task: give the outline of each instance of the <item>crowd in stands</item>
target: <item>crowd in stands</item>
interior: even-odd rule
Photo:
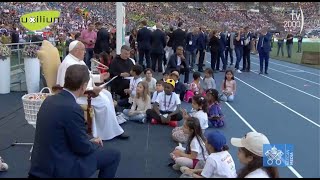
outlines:
[[[211,29],[217,27],[227,26],[233,28],[248,26],[252,29],[258,31],[263,26],[267,26],[271,28],[277,29],[279,25],[284,27],[284,21],[291,19],[291,15],[284,12],[291,12],[292,9],[297,10],[301,7],[304,15],[304,28],[307,32],[320,27],[319,23],[316,19],[320,19],[319,7],[319,3],[313,2],[290,3],[292,2],[262,3],[258,4],[250,3],[246,6],[244,3],[230,2],[159,2],[155,3],[149,2],[126,2],[126,23],[128,32],[135,27],[137,22],[141,21],[144,18],[153,24],[157,22],[162,22],[164,26],[167,30],[171,26],[177,26],[177,22],[184,22],[186,30],[195,26],[199,27],[203,25]],[[57,32],[55,34],[79,31],[85,28],[88,23],[98,21],[102,22],[111,28],[115,28],[115,18],[116,7],[114,2],[0,2],[0,11],[1,17],[0,21],[1,29],[11,30],[16,23],[14,23],[17,18],[22,15],[33,11],[48,10],[57,10],[61,12],[62,21],[47,28],[47,30]],[[89,19],[83,18],[81,14],[76,13],[77,8],[89,10]],[[284,29],[294,34],[300,31],[300,27],[288,27]],[[20,33],[25,34],[26,30],[22,26],[18,25]],[[261,11],[257,12],[247,11],[252,7]]]

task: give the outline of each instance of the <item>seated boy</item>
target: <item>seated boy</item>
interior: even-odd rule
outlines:
[[[165,82],[166,82],[167,79],[169,79],[169,74],[171,74],[167,71],[166,70],[163,74],[163,78],[159,80]]]
[[[180,100],[183,100],[184,95],[186,90],[187,90],[186,86],[180,81],[179,80],[179,72],[174,70],[174,71],[171,72],[170,77],[171,79],[175,80],[175,87],[174,91],[180,98]]]
[[[124,89],[124,91],[125,93],[130,95],[129,99],[123,99],[119,100],[118,105],[121,107],[129,108],[131,105],[136,94],[136,90],[138,83],[142,81],[142,78],[140,76],[143,71],[143,70],[142,66],[138,65],[134,65],[131,70],[130,73],[130,74],[133,78],[130,79],[130,82],[129,89]]]
[[[149,120],[154,119],[157,121],[153,123],[158,123],[167,124],[171,121],[179,121],[183,119],[182,114],[180,110],[181,101],[178,95],[174,92],[175,82],[173,79],[168,79],[164,84],[164,92],[159,93],[155,102],[153,105],[153,108],[146,111],[148,121]]]
[[[163,86],[164,82],[160,80],[159,79],[156,83],[156,91],[153,93],[151,103],[154,103],[156,101],[157,97],[160,93],[164,91],[164,87]]]

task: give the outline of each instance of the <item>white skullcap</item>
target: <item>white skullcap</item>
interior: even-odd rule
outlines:
[[[69,52],[73,50],[80,41],[76,40],[74,41],[72,41],[69,46]]]

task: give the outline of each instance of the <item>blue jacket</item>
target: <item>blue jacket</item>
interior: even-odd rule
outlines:
[[[89,177],[94,173],[97,168],[97,161],[94,152],[99,146],[89,141],[90,139],[86,132],[84,113],[80,106],[77,104],[73,95],[63,89],[59,94],[47,97],[43,103],[38,113],[34,144],[32,153],[31,164],[29,175],[31,175],[42,178],[60,178],[77,177],[81,178],[85,177]]]
[[[226,37],[224,33],[220,33],[219,46],[219,51],[225,51],[226,45],[227,44],[226,41]]]
[[[201,51],[201,50],[205,50],[206,49],[207,41],[208,41],[207,39],[207,35],[204,33],[200,32],[198,36],[197,43],[197,49]]]
[[[272,35],[269,33],[268,32],[265,36],[261,35],[259,36],[259,40],[257,45],[257,49],[259,53],[262,52],[269,53],[271,50],[271,43]],[[262,39],[263,41],[263,47],[261,47],[262,45]]]
[[[190,51],[191,52],[197,49],[197,41],[198,35],[195,35],[191,32],[187,34],[186,41],[186,51]],[[192,41],[192,43],[190,46],[189,42]]]

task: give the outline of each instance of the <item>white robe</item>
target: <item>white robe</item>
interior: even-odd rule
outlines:
[[[117,136],[121,135],[124,131],[118,123],[114,107],[112,96],[110,92],[104,89],[100,92],[98,97],[92,99],[92,105],[94,109],[95,116],[93,119],[92,128],[94,137],[99,137],[103,140],[108,140],[112,139]],[[68,54],[63,61],[59,67],[58,71],[57,80],[57,84],[63,87],[64,83],[65,74],[68,67],[75,64],[79,64],[86,65],[84,62],[78,59],[72,55]],[[89,70],[90,74],[90,78],[87,89],[93,89],[93,82],[100,82],[100,75],[93,75]],[[80,97],[76,99],[78,104],[87,104],[87,97]]]

